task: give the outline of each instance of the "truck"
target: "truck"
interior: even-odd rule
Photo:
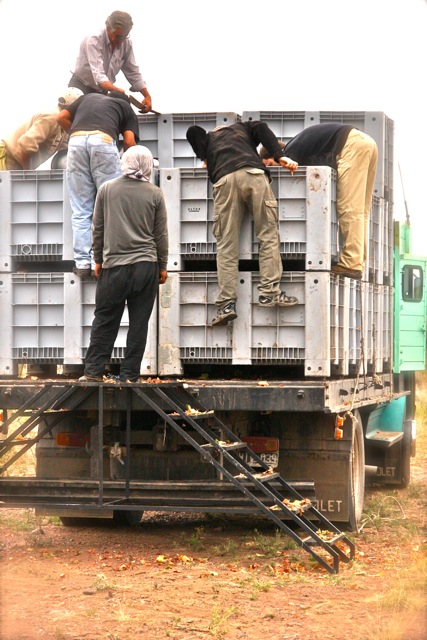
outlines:
[[[249,111],[241,113],[139,114],[140,140],[159,162],[153,178],[163,191],[168,212],[170,247],[167,283],[161,287],[152,317],[139,383],[79,382],[93,319],[96,279],[78,279],[72,272],[71,218],[64,171],[64,152],[53,159],[50,170],[0,172],[0,193],[4,230],[0,240],[0,405],[3,415],[1,449],[0,506],[35,508],[38,513],[58,515],[66,526],[83,517],[111,518],[131,524],[140,523],[144,510],[263,513],[321,562],[325,561],[312,549],[320,543],[333,558],[325,567],[336,573],[339,561],[354,556],[354,545],[339,528],[357,531],[362,521],[365,485],[406,487],[410,480],[410,461],[416,450],[415,373],[426,368],[426,257],[412,255],[410,214],[402,222],[394,214],[394,122],[382,112]],[[361,282],[333,274],[330,269],[340,250],[340,237],[336,206],[336,172],[328,167],[301,167],[293,174],[279,167],[271,168],[272,187],[278,201],[283,270],[282,290],[298,298],[299,305],[285,309],[257,307],[258,245],[250,215],[243,222],[240,247],[238,318],[227,326],[211,327],[217,289],[212,191],[207,174],[184,137],[191,123],[207,128],[253,119],[265,121],[280,139],[285,141],[309,125],[328,121],[348,123],[370,134],[378,144],[379,159],[369,224],[369,255]],[[127,322],[125,313],[108,368],[114,373],[125,351]],[[13,474],[21,456],[34,446],[37,455],[33,477]],[[301,539],[289,519],[309,535]],[[349,545],[345,555],[337,541]],[[331,531],[328,541],[318,532]]]

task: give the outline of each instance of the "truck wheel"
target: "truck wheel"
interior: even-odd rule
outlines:
[[[113,519],[116,524],[120,525],[131,526],[131,527],[139,525],[143,516],[144,511],[130,511],[114,510],[113,515]]]
[[[353,432],[353,439],[350,458],[349,489],[349,525],[352,530],[357,531],[360,524],[363,510],[365,485],[365,462],[364,437],[361,418],[357,409],[354,413],[355,418]]]
[[[77,527],[87,526],[89,522],[90,523],[91,523],[93,519],[81,517],[60,516],[60,520],[63,526],[70,527],[79,526]]]

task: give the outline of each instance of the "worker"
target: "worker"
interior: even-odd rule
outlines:
[[[59,124],[70,133],[67,157],[66,177],[72,213],[73,247],[75,264],[73,271],[77,276],[82,277],[93,275],[94,263],[91,245],[91,228],[94,205],[97,191],[104,182],[121,175],[120,158],[117,142],[122,133],[124,150],[135,145],[138,140],[139,127],[136,115],[130,106],[128,97],[122,92],[115,91],[107,95],[93,93],[84,95],[68,108],[61,111],[57,117]]]
[[[219,293],[215,303],[218,308],[216,316],[212,321],[213,326],[223,325],[237,318],[236,308],[240,229],[245,212],[251,212],[254,218],[255,232],[259,242],[259,266],[260,272],[259,305],[263,307],[289,307],[298,303],[297,299],[279,290],[282,271],[277,202],[270,185],[270,175],[257,153],[257,145],[263,144],[280,165],[293,172],[298,167],[297,163],[285,157],[276,137],[266,123],[259,121],[239,122],[229,126],[221,126],[208,133],[201,126],[193,125],[187,131],[187,138],[197,157],[205,162],[210,180],[213,184],[214,211],[213,230],[217,245],[217,262]]]
[[[98,34],[85,37],[81,43],[74,70],[69,85],[80,89],[85,93],[99,92],[104,93],[111,91],[125,91],[115,84],[117,74],[121,71],[131,85],[130,90],[143,94],[142,108],[146,113],[152,110],[152,100],[135,60],[132,42],[128,37],[133,25],[132,18],[127,12],[115,11],[106,19],[106,27]]]
[[[147,337],[149,319],[160,284],[164,284],[167,278],[168,242],[167,213],[162,190],[150,182],[153,163],[153,158],[149,149],[143,146],[133,146],[124,153],[121,161],[122,177],[104,183],[98,191],[93,220],[93,247],[97,280],[95,315],[91,330],[90,343],[85,360],[84,376],[79,381],[102,380],[105,365],[109,360],[118,333],[123,312],[127,302],[129,321],[125,354],[120,366],[119,379],[123,382],[134,382],[138,380]]]
[[[346,277],[360,280],[367,258],[369,230],[368,223],[377,165],[378,151],[375,141],[367,134],[350,125],[339,123],[328,123],[309,126],[286,143],[281,142],[282,149],[286,149],[286,156],[304,166],[322,165],[331,167],[337,170],[337,215],[343,243],[337,264],[333,265],[331,271],[336,274]],[[277,164],[268,149],[260,148],[260,155],[266,166],[272,166]]]
[[[0,142],[0,170],[12,170],[35,169],[41,165],[58,151],[67,147],[68,135],[59,125],[56,118],[57,111],[41,112],[37,113],[17,127],[14,131]],[[74,88],[67,88],[58,99],[58,109],[61,110],[71,105],[82,94],[81,90]]]

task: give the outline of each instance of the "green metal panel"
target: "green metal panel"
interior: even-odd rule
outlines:
[[[426,370],[426,348],[427,282],[426,273],[427,257],[414,256],[407,252],[411,247],[411,229],[409,224],[405,223],[395,222],[394,275],[395,290],[394,309],[394,372]]]
[[[403,426],[405,418],[406,404],[406,397],[404,396],[393,400],[389,403],[381,405],[376,409],[370,412],[366,430],[366,437],[369,438],[374,433],[378,431],[389,432],[399,432],[403,431]]]

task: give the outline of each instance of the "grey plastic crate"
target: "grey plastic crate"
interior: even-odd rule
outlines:
[[[2,313],[0,315],[0,375],[16,375],[18,371],[18,364],[46,364],[83,365],[90,337],[90,331],[94,315],[96,283],[95,279],[81,279],[70,273],[35,273],[21,274],[0,274],[0,300]],[[150,320],[146,348],[141,367],[141,375],[157,375],[157,310],[155,306]],[[121,327],[113,349],[111,362],[119,363],[124,357],[128,324],[127,309],[125,311]]]
[[[391,202],[393,201],[393,173],[394,151],[394,122],[382,112],[358,111],[276,111],[243,111],[242,116],[242,121],[259,120],[266,122],[278,138],[286,142],[304,129],[311,125],[332,122],[338,122],[351,125],[365,132],[375,140],[378,146],[378,164],[374,192],[376,196],[384,198]]]
[[[390,284],[392,275],[393,229],[390,214],[390,209],[388,203],[385,199],[374,196],[372,202],[369,225],[369,235],[368,258],[365,273],[366,278],[376,284]]]
[[[43,363],[62,364],[64,354],[64,273],[41,273],[21,274],[13,273],[0,275],[1,310],[0,321],[0,375],[16,375],[18,371],[18,363]]]
[[[46,171],[17,171],[9,172],[9,206],[4,208],[4,212],[10,227],[10,255],[20,261],[44,261],[59,260],[63,259],[64,233],[64,209],[63,170],[48,170]]]
[[[159,116],[154,114],[140,114],[136,117],[138,118],[140,144],[141,144],[149,148],[154,158],[159,159]]]
[[[213,207],[212,186],[207,176],[206,170],[201,168],[190,169],[174,168],[174,169],[160,169],[160,186],[164,194],[168,216],[169,244],[169,252],[168,271],[178,271],[182,269],[184,260],[199,260],[214,259],[216,255],[216,240],[212,233],[213,223]],[[240,241],[240,255],[242,259],[252,259],[250,218],[246,218],[242,226]]]
[[[14,267],[14,262],[49,262],[73,259],[71,217],[68,195],[62,170],[43,170],[39,171],[22,171],[0,172],[0,201],[2,212],[3,229],[0,235],[0,271],[11,272]]]
[[[181,375],[186,364],[281,365],[303,365],[306,376],[321,377],[333,374],[347,375],[362,359],[365,371],[381,372],[390,359],[391,340],[389,322],[390,287],[357,282],[325,272],[288,272],[284,274],[281,285],[287,294],[298,297],[298,305],[288,308],[263,308],[258,305],[258,293],[259,273],[239,272],[238,285],[237,320],[224,326],[212,327],[211,322],[216,313],[215,300],[218,292],[217,275],[213,272],[171,273],[167,283],[160,296],[159,315],[159,375]],[[364,343],[362,356],[361,327],[363,327]]]
[[[337,255],[338,231],[336,216],[336,195],[335,172],[327,167],[311,167],[298,169],[292,176],[289,171],[277,167],[271,170],[272,187],[278,200],[279,226],[281,241],[281,254],[283,259],[304,259],[307,269],[330,269],[331,258]],[[216,241],[212,231],[213,223],[213,209],[212,186],[204,169],[188,169],[176,168],[160,170],[160,185],[164,194],[168,213],[168,222],[170,242],[168,271],[178,271],[183,269],[184,261],[214,259],[216,255]],[[259,244],[255,234],[253,219],[249,215],[244,218],[240,235],[240,260],[249,260],[258,258]]]
[[[157,120],[157,155],[154,152],[156,140],[151,139],[156,136],[155,123],[152,116],[138,116],[140,133],[143,140],[146,135],[149,148],[158,159],[160,168],[189,167],[201,167],[202,162],[196,158],[192,149],[186,138],[187,129],[192,125],[198,125],[209,131],[213,130],[216,126],[233,124],[240,120],[240,116],[232,112],[204,112],[199,113],[185,113],[163,114],[154,116]],[[145,126],[148,130],[144,131]]]
[[[336,204],[336,172],[328,167],[306,167],[300,168],[293,174],[284,168],[272,167],[270,173],[272,180],[272,188],[278,202],[279,223],[281,243],[281,254],[283,259],[304,259],[306,270],[321,270],[330,269],[332,259],[336,258],[338,251],[338,230]],[[259,246],[252,223],[252,249],[253,257],[258,256]]]
[[[81,279],[72,274],[66,274],[65,283],[66,316],[65,335],[64,364],[71,365],[82,364],[86,355],[90,340],[90,335],[95,306],[96,282],[95,278]],[[141,375],[157,375],[157,309],[155,304],[149,323],[146,347],[140,370]],[[127,307],[125,309],[118,335],[113,348],[111,363],[120,363],[124,356],[126,347],[126,340],[129,323]]]

